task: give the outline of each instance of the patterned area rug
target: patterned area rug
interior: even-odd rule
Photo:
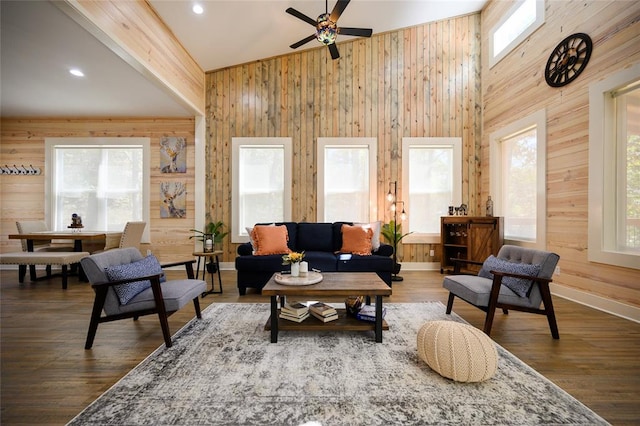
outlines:
[[[589,425],[608,424],[602,418],[498,345],[498,371],[490,380],[479,383],[459,383],[442,377],[433,371],[418,357],[416,339],[420,325],[429,320],[448,319],[465,322],[456,315],[445,316],[445,307],[439,302],[408,304],[387,304],[387,319],[391,330],[383,332],[383,344],[375,344],[372,332],[280,332],[278,344],[272,344],[264,325],[269,315],[269,304],[212,304],[203,313],[203,320],[193,320],[175,335],[173,348],[161,347],[71,421],[70,425],[111,424],[125,425],[159,424],[209,425],[298,425],[310,422],[323,425],[472,425],[537,425],[574,424]]]

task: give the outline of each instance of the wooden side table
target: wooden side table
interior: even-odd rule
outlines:
[[[219,288],[219,291],[216,291],[215,288],[214,276],[215,272],[211,272],[211,289],[202,293],[201,297],[204,297],[209,294],[220,294],[223,292],[222,285],[220,267],[219,259],[219,255],[223,253],[220,249],[216,251],[208,252],[193,252],[193,256],[196,256],[198,259],[196,269],[196,279],[199,279],[200,267],[201,261],[203,258],[202,265],[202,277],[206,282],[207,264],[207,260],[210,259],[214,264],[217,272]]]

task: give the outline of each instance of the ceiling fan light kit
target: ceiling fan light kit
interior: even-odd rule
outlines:
[[[339,58],[339,53],[335,44],[338,34],[365,37],[371,37],[373,29],[338,27],[337,24],[338,19],[351,0],[338,0],[331,13],[328,12],[328,0],[325,1],[325,13],[318,16],[317,21],[311,18],[295,9],[290,7],[286,9],[286,12],[308,23],[316,28],[315,33],[291,45],[290,46],[293,50],[315,39],[324,45],[328,46],[331,56],[334,60]]]

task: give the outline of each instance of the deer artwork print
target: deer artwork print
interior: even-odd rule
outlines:
[[[160,142],[161,148],[161,173],[186,173],[186,139],[183,137],[163,137]]]
[[[161,218],[186,218],[186,185],[182,182],[161,182],[161,204],[160,208]]]

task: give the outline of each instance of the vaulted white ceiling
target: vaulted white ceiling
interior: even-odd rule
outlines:
[[[13,1],[1,0],[0,5],[0,114],[4,117],[89,117],[141,117],[145,116],[166,117],[192,116],[192,114],[167,93],[166,89],[151,82],[90,34],[54,4],[48,1]],[[216,0],[200,1],[204,9],[203,15],[195,15],[191,9],[196,0],[148,0],[187,50],[205,71],[217,69],[293,52],[289,45],[313,33],[314,27],[284,12],[289,6],[314,19],[326,9],[323,0]],[[488,0],[352,0],[338,21],[339,26],[372,28],[374,34],[479,11]],[[73,77],[68,71],[73,67],[81,68],[86,75],[82,78]],[[299,49],[322,47],[314,40]],[[353,37],[339,36],[338,43]],[[328,3],[329,12],[333,7],[335,0]]]

